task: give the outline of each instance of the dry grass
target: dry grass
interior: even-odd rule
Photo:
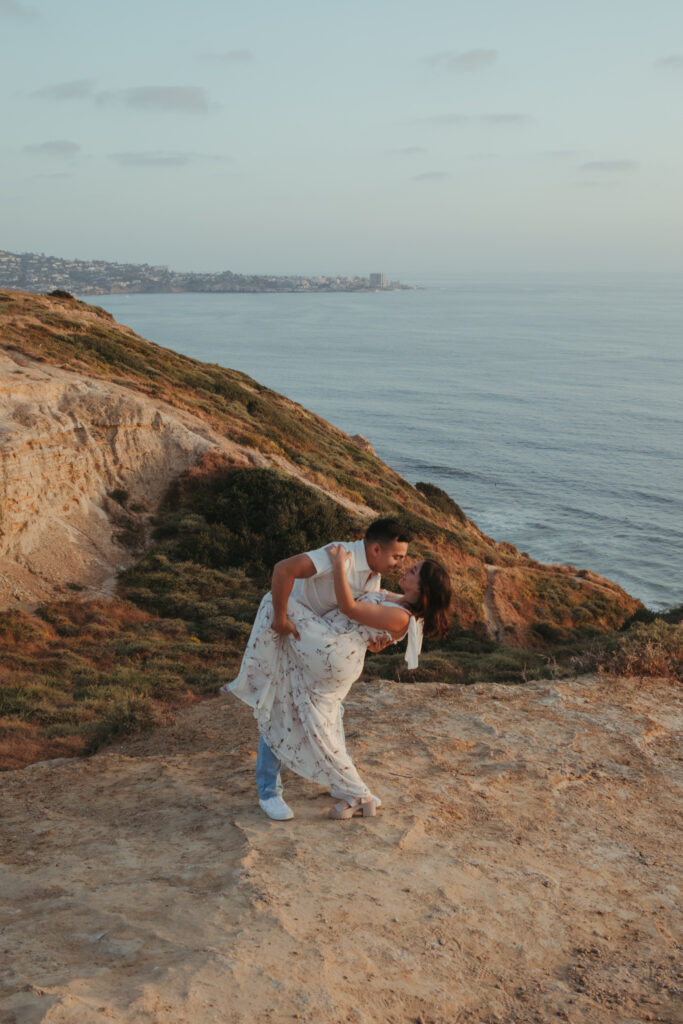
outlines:
[[[683,681],[683,627],[657,619],[650,623],[636,623],[616,641],[616,645],[601,659],[599,666],[601,672],[612,677],[626,676],[640,678],[664,678],[679,684]]]
[[[4,650],[0,674],[0,768],[15,768],[40,760],[92,752],[118,736],[144,730],[169,718],[175,710],[211,695],[235,673],[241,655],[242,638],[229,639],[227,624],[222,638],[204,642],[193,634],[191,624],[178,619],[161,619],[124,600],[79,603],[73,600],[43,606],[37,615],[9,611],[0,615],[0,642]]]

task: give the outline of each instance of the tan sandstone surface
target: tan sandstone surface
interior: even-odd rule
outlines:
[[[170,481],[213,449],[231,457],[237,465],[250,465],[254,457],[191,414],[117,384],[76,373],[0,348],[0,489],[3,499],[0,511],[0,607],[28,606],[51,598],[70,583],[88,587],[93,594],[111,597],[117,572],[136,560],[135,544],[121,543],[121,536],[134,531],[143,542],[148,515],[154,512]],[[117,491],[127,492],[126,510],[108,495]]]
[[[209,701],[183,711],[175,723],[86,760],[53,762],[2,775],[2,923],[0,957],[2,1024],[229,1024],[243,1022],[482,1024],[568,1021],[598,1024],[676,1021],[678,863],[676,734],[680,727],[680,700],[669,684],[585,677],[569,681],[508,686],[481,683],[469,688],[375,682],[356,685],[345,714],[349,747],[383,806],[375,819],[332,822],[324,816],[331,801],[320,787],[287,775],[285,791],[297,817],[288,823],[272,823],[256,808],[254,789],[256,729],[250,710],[234,701]]]

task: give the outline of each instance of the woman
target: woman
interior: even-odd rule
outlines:
[[[342,799],[328,812],[332,818],[349,818],[355,814],[374,815],[376,803],[346,751],[342,720],[342,702],[362,670],[367,646],[376,641],[395,642],[410,634],[406,659],[411,668],[416,667],[422,634],[444,636],[448,628],[448,611],[451,593],[448,575],[441,565],[428,559],[416,563],[405,571],[400,581],[401,595],[383,591],[364,595],[360,601],[353,598],[345,572],[348,554],[340,544],[327,549],[333,565],[335,592],[339,607],[321,617],[301,605],[296,608],[299,638],[278,636],[272,628],[272,602],[267,594],[261,603],[238,677],[228,690],[253,707],[261,735],[282,763],[304,777],[328,786],[333,796]]]

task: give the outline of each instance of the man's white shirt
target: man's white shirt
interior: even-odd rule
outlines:
[[[307,552],[317,571],[312,577],[295,579],[291,596],[307,606],[317,615],[323,615],[338,606],[334,588],[333,569],[326,547]],[[372,571],[368,564],[363,539],[355,542],[331,542],[336,544],[341,543],[344,549],[352,555],[346,567],[350,588],[354,598],[359,598],[363,593],[380,591],[380,574]]]

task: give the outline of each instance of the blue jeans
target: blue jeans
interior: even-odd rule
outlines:
[[[282,795],[283,788],[280,776],[281,763],[274,753],[270,749],[262,736],[260,736],[257,752],[256,779],[259,799],[263,800]]]

